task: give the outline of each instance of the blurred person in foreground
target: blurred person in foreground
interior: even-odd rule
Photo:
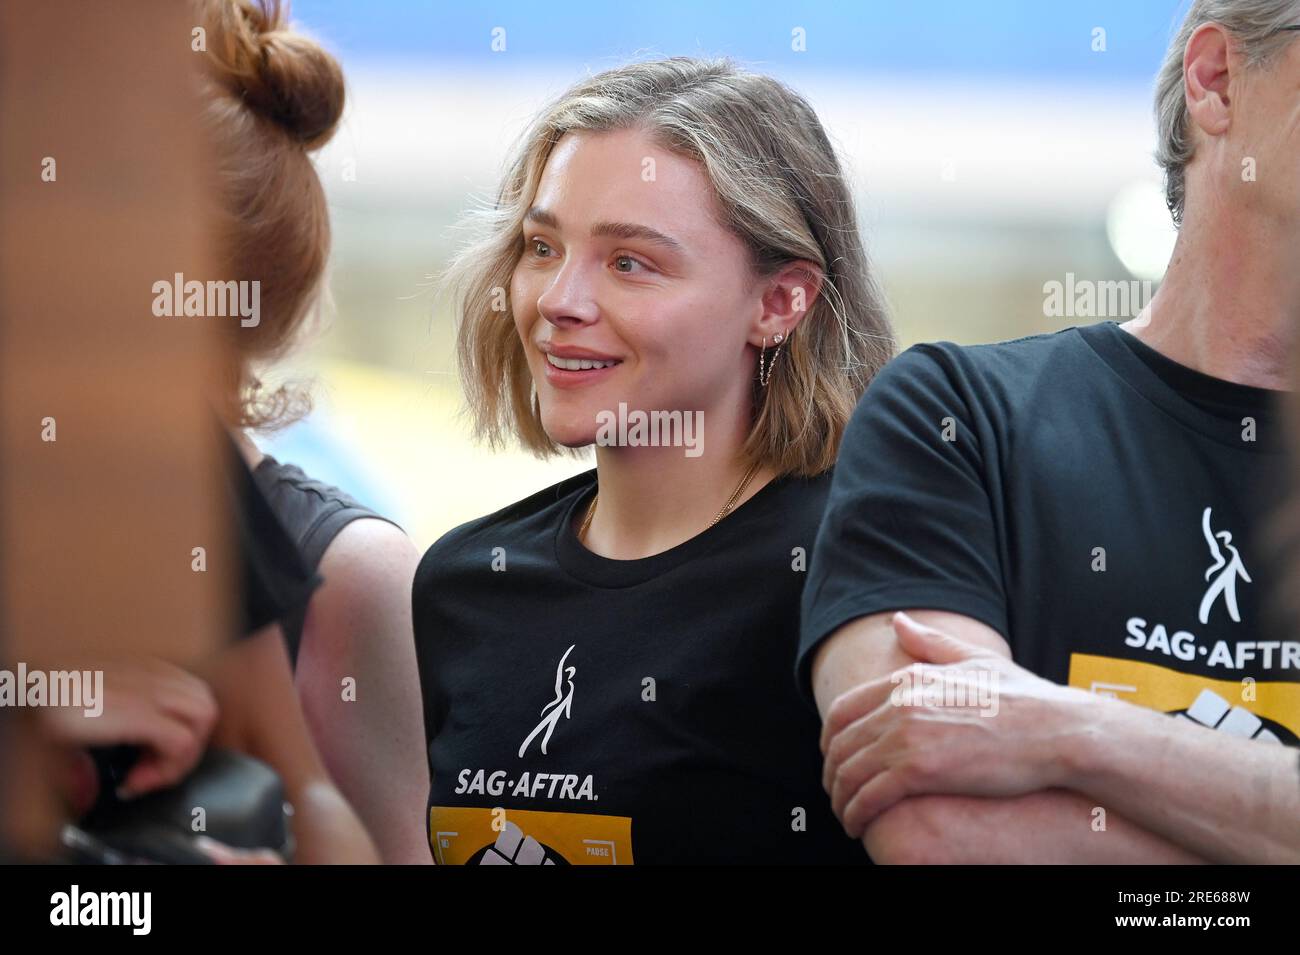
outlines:
[[[260,451],[245,432],[284,426],[305,411],[307,396],[287,386],[268,392],[257,376],[293,345],[322,292],[331,232],[325,195],[309,154],[331,139],[342,113],[345,91],[341,67],[320,45],[288,27],[287,8],[275,0],[195,0],[207,34],[206,72],[211,82],[206,125],[214,145],[226,275],[260,283],[260,313],[255,323],[233,322],[228,326],[236,359],[221,412],[261,491],[310,572],[324,579],[317,591],[287,614],[278,628],[231,649],[227,679],[214,687],[223,713],[259,709],[268,695],[282,697],[296,688],[301,707],[284,705],[288,718],[277,721],[222,720],[215,735],[264,750],[300,799],[320,794],[322,819],[337,813],[340,822],[353,806],[385,862],[429,863],[422,819],[428,778],[422,754],[419,691],[410,616],[410,585],[419,554],[401,529],[336,489]],[[311,816],[298,807],[298,824],[310,825]],[[354,847],[363,856],[363,834],[357,832]]]
[[[1111,322],[987,346],[921,345],[906,352],[879,375],[849,425],[805,594],[799,677],[823,715],[824,784],[845,827],[879,862],[1300,862],[1300,644],[1293,630],[1275,626],[1279,560],[1267,527],[1286,491],[1284,405],[1300,296],[1300,4],[1294,0],[1196,0],[1170,48],[1157,83],[1158,158],[1166,173],[1168,205],[1181,230],[1165,279],[1145,311],[1122,325]]]
[[[374,853],[357,822],[330,784],[311,772],[310,743],[293,720],[298,707],[288,680],[277,680],[274,666],[264,674],[241,675],[235,668],[282,642],[282,623],[307,603],[321,580],[305,567],[297,549],[279,524],[230,437],[217,431],[225,470],[223,511],[233,517],[240,566],[235,641],[209,662],[196,665],[194,672],[156,657],[109,657],[93,664],[103,674],[95,718],[87,719],[81,708],[58,705],[36,710],[24,746],[28,784],[18,812],[76,823],[64,830],[64,846],[79,861],[129,861],[158,843],[137,843],[128,851],[97,839],[97,826],[137,798],[180,784],[195,770],[210,744],[241,751],[270,764],[284,782],[284,795],[295,810],[292,822],[299,861],[373,861]],[[285,861],[271,849],[237,849],[200,836],[194,847],[219,863],[273,863]],[[257,685],[265,695],[257,699],[229,689],[240,679]],[[54,804],[42,807],[35,802],[52,799]]]

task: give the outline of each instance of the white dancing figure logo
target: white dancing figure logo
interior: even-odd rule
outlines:
[[[570,718],[574,690],[573,677],[576,671],[575,667],[565,667],[565,662],[576,645],[571,645],[566,651],[557,667],[555,681],[555,698],[544,706],[541,712],[542,719],[524,741],[520,748],[518,755],[522,758],[529,745],[538,734],[545,730],[540,747],[542,754],[547,754],[547,745],[556,725],[561,717]]]
[[[1235,623],[1240,621],[1235,589],[1238,577],[1248,583],[1252,582],[1242,562],[1238,549],[1232,545],[1232,534],[1226,531],[1213,532],[1211,528],[1211,508],[1207,507],[1203,513],[1203,533],[1214,561],[1205,573],[1205,579],[1210,582],[1201,602],[1199,610],[1200,624],[1207,624],[1210,610],[1221,593],[1231,618]],[[1224,550],[1231,556],[1225,557]]]

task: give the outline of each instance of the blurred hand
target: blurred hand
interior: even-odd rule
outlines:
[[[196,676],[163,660],[151,659],[112,662],[99,667],[104,671],[102,711],[99,716],[87,716],[81,708],[51,707],[42,711],[44,726],[58,742],[76,747],[129,744],[141,747],[142,753],[118,791],[119,798],[128,798],[177,783],[193,768],[203,753],[218,716],[217,702],[207,684]],[[83,790],[86,785],[84,776],[87,759],[80,753],[74,777]],[[73,799],[84,800],[85,792]]]
[[[205,836],[196,838],[197,847],[220,865],[284,865],[284,859],[270,849],[242,849],[229,846]]]

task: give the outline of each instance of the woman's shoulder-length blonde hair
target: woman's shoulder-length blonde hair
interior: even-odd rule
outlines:
[[[768,276],[795,259],[815,262],[824,273],[820,293],[792,336],[765,389],[754,376],[754,422],[744,448],[745,458],[773,467],[781,475],[816,476],[833,466],[847,420],[872,377],[893,355],[894,341],[882,290],[870,270],[849,187],[834,149],[815,113],[802,97],[775,79],[738,68],[731,60],[678,57],[630,64],[603,72],[572,87],[546,108],[522,136],[492,207],[470,211],[464,220],[476,232],[443,272],[439,285],[451,298],[457,325],[457,358],[476,437],[498,448],[513,438],[541,457],[562,452],[544,431],[524,349],[511,317],[508,289],[524,248],[521,227],[550,154],[562,136],[571,131],[645,130],[661,147],[699,162],[717,194],[724,224],[746,243],[757,275]]]

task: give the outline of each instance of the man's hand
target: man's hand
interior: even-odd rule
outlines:
[[[1087,724],[1087,706],[1096,699],[1080,690],[1059,686],[1032,674],[1003,655],[962,641],[898,612],[892,620],[900,649],[920,662],[854,688],[833,700],[823,728],[824,787],[831,794],[833,809],[851,837],[860,838],[870,821],[906,797],[925,794],[1014,797],[1062,785],[1068,776],[1062,737],[1082,732]]]

